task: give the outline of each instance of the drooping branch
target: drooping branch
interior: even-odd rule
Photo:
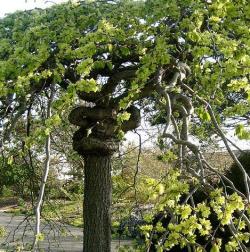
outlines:
[[[111,98],[114,93],[115,89],[119,84],[122,80],[123,80],[127,81],[132,79],[135,77],[136,69],[135,67],[128,67],[124,68],[124,67],[121,69],[117,68],[119,69],[114,70],[107,75],[103,75],[104,77],[108,77],[108,78],[107,82],[103,85],[100,91],[96,92],[88,92],[90,93],[79,91],[77,93],[79,97],[79,98],[88,102],[93,102],[97,104],[107,105],[107,104]],[[100,72],[98,76],[102,76]],[[89,78],[93,75],[91,74],[90,73]]]
[[[81,106],[79,107],[77,107],[72,110],[68,118],[69,118],[70,123],[75,124],[73,125],[81,126],[82,121],[85,120],[87,119],[93,122],[100,120],[109,119],[116,119],[117,111],[111,108],[105,108],[93,107],[93,108]]]
[[[250,180],[249,176],[240,162],[230,147],[226,137],[222,130],[221,129],[218,123],[212,108],[210,104],[205,100],[203,99],[193,91],[190,87],[185,84],[182,84],[182,87],[189,91],[192,95],[206,107],[211,118],[213,124],[218,133],[222,140],[228,152],[234,161],[238,166],[242,173],[244,177],[244,182],[246,190],[248,200],[250,203],[250,197],[249,184]]]
[[[137,68],[133,67],[134,68],[129,67],[125,67],[127,68],[117,69],[115,73],[110,76],[106,84],[105,84],[100,92],[104,96],[110,95],[114,93],[115,89],[117,86],[121,81],[121,80],[130,81],[135,78]]]
[[[165,71],[162,69],[160,69],[157,75],[156,90],[159,94],[165,98],[166,104],[166,123],[165,127],[164,132],[167,132],[168,129],[170,124],[172,113],[172,106],[169,94],[165,90],[162,86],[161,87],[163,75]]]
[[[182,139],[181,138],[180,132],[176,121],[173,115],[171,117],[172,126],[173,124],[175,134],[178,140]],[[180,143],[178,146],[178,147],[179,163],[180,169],[182,172],[183,168],[183,147]]]

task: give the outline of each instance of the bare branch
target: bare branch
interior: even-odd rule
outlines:
[[[41,183],[40,188],[39,194],[36,207],[35,210],[36,218],[35,235],[33,244],[33,248],[36,252],[38,240],[38,235],[42,232],[40,231],[41,213],[41,207],[43,202],[43,198],[45,190],[45,188],[48,176],[50,166],[51,152],[50,147],[51,141],[51,137],[49,133],[46,139],[45,149],[46,151],[46,157],[44,167],[44,172]],[[51,87],[51,91],[50,96],[48,99],[47,112],[47,116],[45,117],[49,118],[51,117],[52,109],[52,102],[54,97],[55,91],[53,84]]]

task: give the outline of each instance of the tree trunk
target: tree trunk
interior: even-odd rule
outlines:
[[[83,156],[85,161],[84,166],[85,180],[84,203],[84,252],[111,252],[111,218],[110,214],[111,208],[111,160],[112,154],[118,150],[119,140],[117,136],[120,128],[125,132],[134,129],[139,126],[140,118],[140,111],[135,107],[131,106],[128,111],[132,116],[120,126],[116,122],[117,108],[112,109],[107,115],[103,108],[108,108],[109,104],[106,104],[101,106],[96,105],[94,108],[78,107],[72,110],[69,116],[69,120],[71,123],[81,127],[73,134],[73,149]]]
[[[111,252],[111,215],[110,211],[111,201],[111,190],[112,186],[111,179],[111,155],[107,154],[107,155],[90,154],[85,156],[85,165],[84,172],[85,174],[84,181],[85,179],[84,196],[84,247],[83,252]]]

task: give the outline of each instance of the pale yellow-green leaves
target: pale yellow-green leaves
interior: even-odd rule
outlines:
[[[200,34],[196,29],[192,31],[191,30],[188,34],[188,38],[192,41],[195,42],[199,42],[201,38],[200,35]]]
[[[4,226],[0,226],[0,237],[2,238],[6,236],[7,232]]]
[[[176,212],[179,216],[180,214],[181,219],[184,220],[188,218],[191,214],[192,213],[192,209],[190,205],[179,205],[181,206],[177,206]]]
[[[225,251],[228,252],[238,251],[239,247],[239,243],[242,242],[249,242],[250,237],[250,233],[248,232],[241,232],[243,233],[238,233],[233,237],[231,239],[225,246]]]
[[[142,232],[145,236],[145,237],[149,238],[150,234],[151,230],[152,232],[153,226],[151,225],[144,225],[140,227],[140,228]]]
[[[47,136],[57,127],[61,125],[62,121],[60,115],[56,113],[57,114],[53,114],[49,119],[48,117],[45,121],[38,126],[40,127],[35,127],[34,130],[31,131],[30,135],[26,137],[24,141],[25,143],[25,147],[29,149],[32,147],[33,147],[38,144],[43,144]]]
[[[38,233],[36,236],[36,241],[43,241],[45,238],[44,234],[42,233]]]
[[[57,126],[59,126],[61,122],[61,119],[59,115],[57,114],[55,114],[50,117],[51,118],[46,119],[45,124],[47,127],[51,128]]]
[[[203,201],[193,208],[190,204],[180,204],[174,193],[171,194],[171,188],[168,192],[171,183],[176,184],[175,180],[178,176],[178,173],[169,174],[168,181],[172,181],[165,187],[163,196],[167,198],[164,202],[164,208],[161,204],[161,197],[158,198],[159,203],[156,204],[158,211],[162,211],[162,213],[165,217],[172,218],[167,226],[163,226],[160,221],[153,227],[147,224],[145,232],[147,239],[152,235],[151,232],[156,232],[161,233],[166,236],[166,240],[163,246],[159,245],[159,249],[170,249],[177,245],[184,247],[188,245],[193,245],[197,251],[203,251],[201,246],[197,243],[198,236],[203,237],[206,239],[210,239],[213,233],[214,223],[209,219],[212,212],[216,214],[221,226],[225,226],[233,223],[237,228],[238,232],[235,237],[231,237],[231,240],[226,244],[225,251],[236,251],[238,247],[238,243],[235,239],[242,242],[248,242],[250,236],[248,232],[245,232],[246,224],[244,220],[239,220],[236,215],[245,209],[245,203],[241,197],[235,193],[225,196],[222,189],[216,189],[210,193],[211,198],[211,202]],[[210,252],[220,251],[222,248],[222,240],[215,235]],[[152,215],[148,215],[145,219],[150,223],[152,220]],[[172,185],[172,189],[177,186],[178,185]],[[154,180],[148,183],[154,184]]]
[[[212,246],[211,250],[209,251],[212,252],[220,252],[221,250],[221,239],[216,239]]]
[[[226,252],[230,252],[237,251],[239,245],[238,244],[237,240],[236,239],[232,239],[234,240],[228,242],[225,246],[225,248]]]
[[[88,75],[90,72],[93,66],[93,60],[92,58],[88,58],[84,60],[80,63],[78,65],[76,69],[78,74],[82,74],[80,75],[83,76],[83,77]]]
[[[77,82],[76,85],[76,90],[86,92],[86,93],[93,92],[97,92],[99,88],[99,87],[95,79],[91,78],[92,79],[83,79]]]
[[[230,90],[238,92],[243,90],[247,92],[250,92],[250,85],[249,80],[245,77],[243,78],[237,79],[231,80],[231,81],[228,85],[228,86],[230,89]]]
[[[169,150],[164,153],[163,154],[161,157],[162,159],[162,161],[168,162],[172,162],[178,159],[177,155],[173,152],[173,151]]]
[[[202,226],[198,228],[199,230],[199,234],[200,232],[201,236],[204,236],[209,235],[212,229],[212,226],[210,220],[205,218],[199,218],[199,222],[201,225]]]
[[[235,126],[235,135],[240,139],[250,139],[250,130],[246,128],[243,124],[239,124]]]
[[[121,112],[117,114],[117,119],[118,127],[121,127],[123,123],[129,120],[131,115],[131,114],[126,111],[122,112]],[[125,133],[120,129],[119,128],[117,135],[117,136],[119,140],[123,140],[125,135]]]
[[[232,219],[233,217],[233,213],[236,211],[241,211],[244,209],[244,205],[243,201],[241,197],[235,193],[232,193],[234,194],[228,196],[228,198],[225,197],[220,194],[220,190],[217,190],[213,193],[211,193],[211,197],[212,199],[210,203],[211,206],[217,215],[219,220],[220,220],[222,225],[228,225]]]
[[[211,212],[209,206],[206,205],[204,201],[203,203],[199,203],[197,206],[196,211],[201,213],[201,216],[204,218],[208,218]]]
[[[197,109],[196,108],[197,113],[201,120],[207,122],[211,121],[211,119],[210,115],[207,110],[202,107]]]
[[[117,121],[120,126],[123,122],[124,122],[129,120],[131,115],[130,113],[125,111],[125,112],[118,113],[117,117]]]
[[[12,155],[8,157],[7,162],[8,165],[12,165],[14,160],[13,156]]]
[[[138,98],[141,90],[147,85],[155,85],[155,76],[160,67],[166,68],[166,79],[170,78],[177,61],[188,63],[193,72],[185,81],[198,95],[211,102],[216,111],[225,111],[215,116],[219,119],[228,116],[243,115],[249,113],[250,90],[249,85],[250,61],[250,42],[249,18],[250,8],[247,0],[234,1],[230,0],[198,1],[191,0],[175,1],[158,0],[150,1],[122,1],[112,4],[107,1],[83,1],[76,5],[68,4],[58,5],[46,10],[36,10],[12,15],[0,21],[0,96],[4,98],[9,94],[15,94],[20,101],[28,102],[34,93],[40,96],[41,85],[51,83],[56,85],[57,91],[53,105],[54,116],[46,120],[39,118],[34,123],[34,129],[25,140],[25,145],[29,148],[35,144],[44,143],[44,139],[57,127],[61,124],[61,114],[77,101],[77,92],[99,92],[105,83],[100,84],[99,80],[108,77],[118,70],[120,65],[134,67],[137,76],[130,82],[121,80],[126,96],[118,102],[119,112],[117,120],[120,125],[130,119],[130,114],[124,111]],[[155,205],[156,211],[168,211],[175,215],[177,221],[169,226],[169,237],[164,247],[168,248],[178,243],[182,246],[195,243],[197,234],[208,238],[212,231],[209,217],[215,213],[222,226],[228,225],[231,221],[243,232],[245,227],[245,222],[236,220],[235,213],[243,211],[245,202],[236,194],[225,196],[221,190],[215,190],[209,203],[203,202],[194,207],[189,204],[180,204],[180,198],[189,194],[189,186],[177,172],[170,172],[163,181],[147,177],[140,178],[137,185],[139,201]],[[210,125],[211,117],[206,108],[199,104],[196,113],[202,122],[197,136],[208,139],[204,128]],[[235,134],[242,139],[250,138],[249,130],[243,125],[237,125]],[[163,155],[163,161],[173,161],[177,158],[174,153],[169,151]],[[233,240],[227,244],[227,251],[236,251],[237,243]],[[155,228],[158,232],[166,232],[159,222]],[[68,83],[68,87],[58,88],[63,80]],[[120,130],[117,137],[122,139],[125,133]],[[146,227],[144,231],[148,234],[152,231],[152,227]],[[216,241],[212,248],[215,252],[219,247]],[[239,235],[238,239],[248,239]],[[223,109],[232,103],[231,108]],[[237,99],[230,101],[228,97]],[[67,77],[74,74],[74,78]]]
[[[178,224],[169,223],[168,228],[170,232],[167,238],[167,240],[164,244],[165,249],[169,249],[178,244],[182,247],[186,246],[188,244],[195,244],[196,236],[195,232],[196,230],[200,230],[203,228],[202,226],[195,215],[193,215],[188,218],[182,221]]]

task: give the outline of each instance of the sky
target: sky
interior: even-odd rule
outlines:
[[[67,0],[0,0],[0,18],[5,16],[4,15],[8,13],[12,13],[18,10],[27,10],[35,8],[44,8],[52,6],[52,5],[64,2],[67,2]],[[150,147],[152,144],[152,137],[156,132],[157,131],[150,132],[150,134],[146,133],[146,131],[142,129],[148,128],[148,125],[143,125],[143,126],[139,131],[142,136],[142,142],[146,142],[145,146]],[[239,141],[235,135],[234,137],[234,131],[230,130],[227,135],[228,138],[237,144],[240,148],[245,149],[250,149],[250,141]],[[131,132],[130,132],[127,136],[128,141],[137,142],[138,144],[138,135]]]
[[[68,0],[0,0],[0,17],[4,17],[5,14],[14,12],[18,10],[27,10],[35,8],[45,8],[57,3],[65,2]]]

